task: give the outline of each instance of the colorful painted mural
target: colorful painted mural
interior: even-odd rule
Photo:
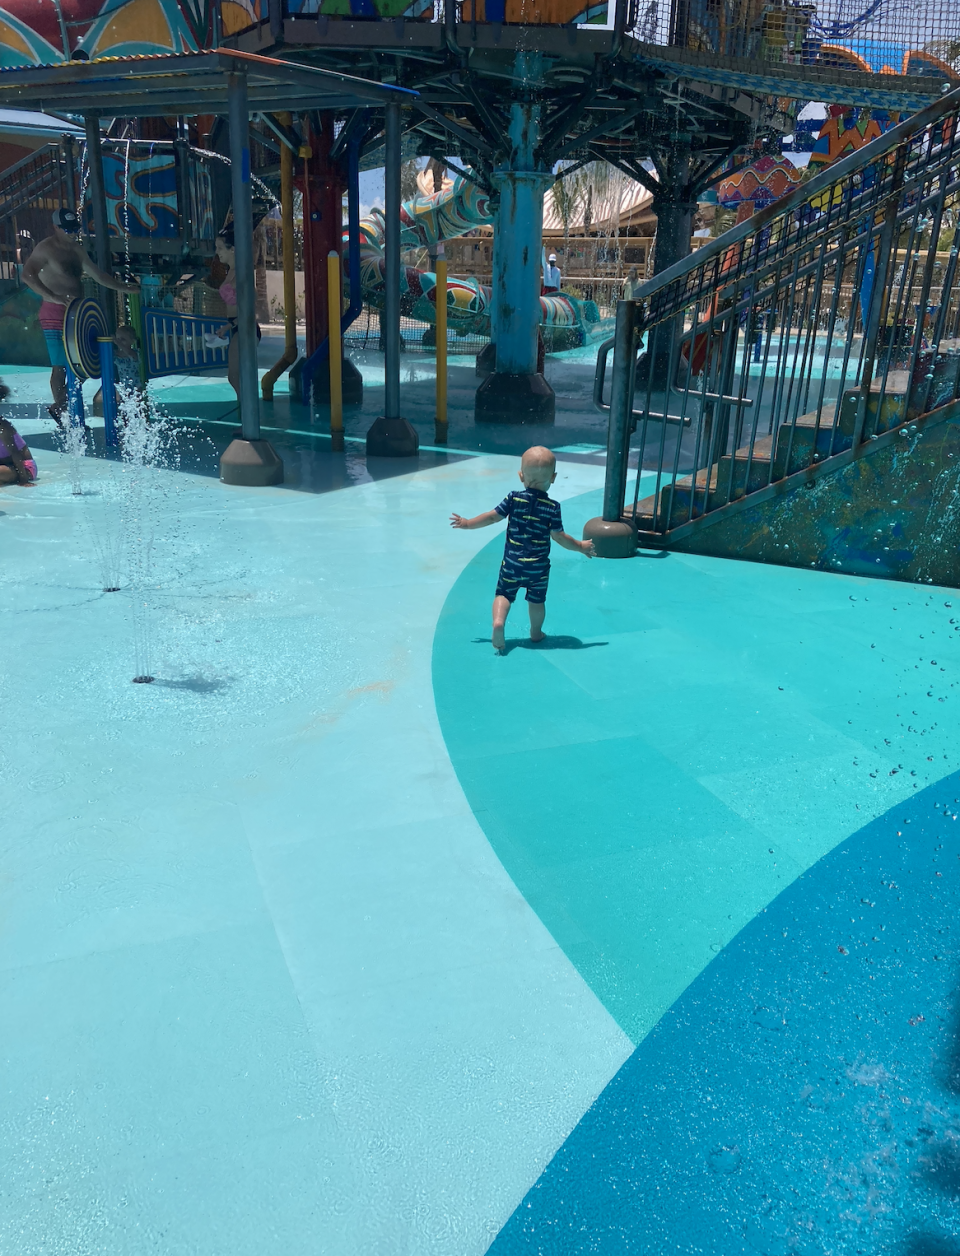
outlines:
[[[217,40],[217,21],[223,34],[234,33],[259,20],[261,0],[157,0],[128,0],[118,5],[115,0],[5,0],[0,7],[0,68],[60,62],[82,50],[91,58],[189,51],[212,46]]]
[[[401,18],[430,21],[434,16],[433,0],[287,0],[287,13],[300,16],[318,16],[341,18],[356,18],[369,20]]]
[[[850,108],[842,105],[830,105],[809,161],[809,169],[814,172],[833,162],[858,150],[864,145],[877,138],[899,122],[900,114],[895,111]]]
[[[103,160],[109,231],[112,236],[144,236],[178,237],[180,228],[180,217],[177,199],[175,158],[171,148],[165,152],[128,155],[122,152],[105,153]],[[92,205],[88,202],[88,214],[92,231]]]
[[[103,162],[109,235],[116,238],[179,240],[183,232],[182,211],[178,198],[178,179],[175,154],[171,145],[132,142],[104,151]],[[212,188],[209,168],[203,160],[196,157],[187,164],[186,183],[190,200],[189,207],[190,234],[193,239],[213,241],[215,234]],[[89,194],[84,207],[88,233],[93,234],[93,209]]]
[[[595,4],[585,0],[476,0],[476,17],[477,22],[564,25],[583,23],[606,22],[607,0]],[[401,17],[409,19],[432,20],[434,15],[433,0],[288,0],[288,11],[295,14],[374,19],[390,19]],[[463,21],[474,21],[473,0],[463,0],[460,14]]]
[[[796,188],[801,181],[801,173],[787,158],[764,155],[749,165],[736,171],[718,185],[717,196],[719,203],[726,208],[738,208],[748,204],[752,206],[751,212],[765,208]]]
[[[462,20],[474,21],[474,2],[476,9],[476,21],[481,22],[536,25],[606,24],[609,5],[603,0],[599,3],[590,3],[586,0],[464,0],[462,8]]]

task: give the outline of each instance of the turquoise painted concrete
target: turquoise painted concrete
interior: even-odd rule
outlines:
[[[126,490],[118,465],[83,459],[79,498],[66,460],[34,442],[42,474],[36,488],[0,490],[0,630],[5,641],[0,770],[13,789],[0,834],[0,1042],[8,1093],[0,1128],[0,1251],[116,1256],[155,1251],[174,1256],[481,1256],[650,1026],[720,949],[804,868],[891,805],[958,766],[955,614],[944,591],[675,555],[609,563],[556,553],[545,647],[491,654],[488,617],[503,534],[452,532],[446,518],[491,508],[516,481],[517,459],[484,455],[323,493],[229,489],[208,478],[158,470],[147,487],[143,525],[154,540],[154,567],[146,588],[156,684],[133,686],[132,590],[105,595],[95,553]],[[578,441],[556,484],[570,532],[598,510],[603,461]],[[519,639],[525,609],[517,606],[509,632]]]
[[[623,562],[587,562],[567,552],[555,552],[545,631],[557,635],[543,647],[522,646],[522,611],[507,622],[511,651],[500,659],[480,639],[489,636],[488,606],[503,545],[499,536],[473,558],[449,596],[440,619],[434,649],[434,684],[443,734],[465,793],[504,867],[591,987],[634,1042],[640,1041],[711,958],[804,869],[890,806],[960,765],[959,622],[950,591],[692,556],[651,553]],[[573,532],[600,509],[599,493],[564,504],[565,525]]]
[[[0,629],[3,639],[0,772],[9,789],[0,836],[0,1043],[5,1095],[0,1125],[0,1251],[25,1256],[450,1256],[479,1256],[628,1054],[631,1046],[506,875],[476,821],[450,765],[433,708],[430,662],[436,618],[464,563],[486,537],[449,530],[450,511],[476,511],[515,477],[516,459],[481,457],[327,493],[232,489],[200,477],[157,471],[146,486],[142,528],[154,537],[153,576],[138,596],[149,605],[155,684],[133,686],[132,591],[104,595],[92,539],[125,491],[118,465],[83,459],[83,496],[74,498],[66,460],[41,448],[38,486],[0,490]],[[578,493],[600,480],[597,469],[567,464],[561,491]]]

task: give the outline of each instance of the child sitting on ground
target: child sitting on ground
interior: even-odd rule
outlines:
[[[22,485],[30,484],[37,479],[37,467],[31,453],[24,440],[8,420],[0,416],[0,485],[16,483]],[[0,379],[0,402],[9,396],[9,389]]]
[[[505,549],[493,604],[493,622],[492,643],[496,654],[505,653],[505,620],[520,588],[525,586],[530,620],[530,640],[538,642],[544,639],[545,601],[549,576],[551,540],[565,548],[593,557],[596,553],[592,541],[578,541],[563,530],[560,505],[546,494],[556,478],[556,458],[549,449],[537,445],[523,453],[519,475],[525,489],[510,492],[496,508],[470,519],[453,514],[450,521],[452,527],[459,529],[477,529],[508,519]]]

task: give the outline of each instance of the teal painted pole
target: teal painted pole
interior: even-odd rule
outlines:
[[[556,396],[538,369],[543,208],[544,191],[554,177],[536,158],[541,139],[541,107],[532,96],[542,81],[542,54],[525,52],[517,53],[513,81],[522,95],[510,104],[507,157],[492,173],[492,181],[498,196],[495,229],[491,330],[497,354],[493,372],[477,390],[474,415],[477,422],[518,423],[554,423]]]
[[[495,171],[494,179],[500,198],[495,249],[494,304],[493,324],[496,330],[497,373],[527,375],[537,372],[538,338],[541,314],[540,306],[543,200],[545,188],[552,180],[552,173],[536,168],[534,153],[540,138],[540,105],[522,101],[511,104],[509,134],[511,156],[508,165]],[[529,54],[520,54],[518,61],[529,58]],[[535,74],[535,67],[530,66],[526,72]]]

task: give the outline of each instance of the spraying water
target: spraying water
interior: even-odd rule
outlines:
[[[161,472],[179,468],[179,451],[176,438],[177,426],[142,389],[120,387],[117,391],[120,426],[120,526],[123,540],[127,587],[130,595],[134,647],[135,683],[150,683],[153,679],[151,668],[151,598],[154,580],[153,561],[155,543],[161,516],[171,522],[175,514],[166,509],[168,495],[175,488]]]
[[[63,452],[68,458],[69,472],[73,496],[83,496],[83,461],[88,451],[88,430],[86,426],[68,421],[62,428],[58,429],[57,437]]]

